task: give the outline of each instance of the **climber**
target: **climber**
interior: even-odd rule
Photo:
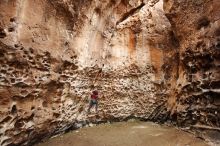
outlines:
[[[91,97],[90,96],[90,101],[88,111],[88,113],[90,113],[90,109],[95,105],[95,109],[97,114],[98,106],[98,100],[97,102],[98,98],[98,91],[94,90],[96,91],[93,91]]]

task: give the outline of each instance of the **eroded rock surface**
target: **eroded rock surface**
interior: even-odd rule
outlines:
[[[210,135],[214,135],[218,140],[219,122],[219,22],[219,0],[201,1],[189,1],[161,0],[62,0],[8,0],[2,0],[0,4],[0,110],[1,114],[0,123],[0,145],[30,145],[44,138],[48,138],[52,135],[67,131],[68,129],[80,127],[90,122],[99,122],[127,120],[131,117],[163,122],[169,119],[176,122],[178,126],[216,129],[213,131],[208,131]],[[99,115],[87,115],[88,99],[92,89],[100,90]]]
[[[173,121],[177,121],[177,125],[202,129],[204,133],[218,141],[220,137],[219,129],[220,125],[220,73],[220,50],[219,46],[220,40],[219,34],[220,26],[220,1],[216,0],[204,1],[200,0],[196,1],[191,0],[187,1],[183,1],[167,0],[164,5],[164,10],[172,25],[178,47],[175,55],[177,63],[171,70],[176,71],[176,81],[172,82],[170,91],[171,95],[168,102],[168,108],[170,108]],[[199,133],[200,137],[205,137],[200,132]]]
[[[21,145],[32,144],[42,139],[67,130],[72,127],[80,127],[89,122],[101,122],[118,120],[125,120],[131,117],[135,117],[145,119],[155,119],[158,117],[165,120],[167,116],[159,113],[166,110],[165,104],[167,99],[162,87],[159,84],[163,78],[163,73],[160,68],[163,63],[163,49],[167,47],[166,40],[170,25],[168,20],[163,13],[162,7],[163,5],[162,1],[156,4],[152,1],[140,1],[128,0],[116,1],[112,0],[102,1],[92,1],[86,0],[82,1],[58,0],[53,1],[45,0],[34,1],[33,0],[0,1],[0,14],[3,18],[0,24],[1,29],[0,52],[1,71],[0,78],[0,90],[1,120],[0,118],[1,137],[0,145]],[[87,116],[88,100],[92,89],[100,90],[99,112],[98,116],[92,114]]]

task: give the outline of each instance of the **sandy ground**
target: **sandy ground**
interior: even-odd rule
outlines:
[[[174,128],[163,126],[148,122],[140,122],[134,121],[136,122],[126,122],[111,124],[103,124],[98,126],[83,128],[51,139],[44,143],[39,144],[36,146],[208,146],[203,140],[196,138],[192,135]]]

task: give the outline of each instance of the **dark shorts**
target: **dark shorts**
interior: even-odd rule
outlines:
[[[98,103],[98,101],[94,99],[91,99],[90,102],[90,106],[97,105]]]

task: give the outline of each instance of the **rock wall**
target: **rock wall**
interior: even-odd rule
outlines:
[[[170,120],[178,126],[204,130],[199,132],[201,138],[205,134],[214,139],[219,139],[219,114],[220,110],[219,89],[219,62],[220,31],[219,24],[219,9],[220,4],[218,0],[196,1],[190,0],[184,1],[166,0],[112,0],[29,0],[1,0],[0,5],[0,112],[0,145],[30,145],[40,140],[65,131],[72,128],[77,128],[91,122],[101,122],[125,120],[131,118],[137,118],[156,121],[163,121]],[[93,89],[99,90],[100,94],[98,115],[92,114],[87,115],[88,101],[90,94]]]
[[[165,103],[167,99],[161,84],[164,77],[161,67],[164,61],[164,55],[163,50],[168,47],[169,33],[170,23],[163,13],[163,2],[146,1],[124,0],[119,1],[111,0],[81,0],[77,1],[67,0],[55,0],[51,1],[47,0],[4,0],[0,2],[0,14],[1,18],[0,25],[0,104],[1,108],[0,129],[0,145],[30,145],[40,140],[65,131],[71,128],[82,127],[85,123],[94,122],[102,122],[124,120],[133,117],[145,119],[166,119],[166,112],[159,111],[166,111]],[[100,96],[98,116],[93,114],[87,115],[88,99],[92,90],[100,90]]]
[[[220,1],[216,0],[211,0],[207,1],[199,0],[195,1],[191,0],[185,1],[165,0],[164,7],[165,12],[172,25],[172,30],[173,30],[177,46],[175,52],[177,53],[167,53],[173,56],[167,63],[172,62],[172,58],[176,58],[176,63],[169,69],[176,73],[175,80],[170,79],[170,96],[168,100],[168,108],[171,112],[172,121],[176,121],[178,126],[187,127],[191,127],[191,129],[199,129],[203,131],[198,133],[203,138],[204,134],[216,140],[220,140],[219,126],[220,128],[220,67],[220,33],[219,35],[220,29]]]

